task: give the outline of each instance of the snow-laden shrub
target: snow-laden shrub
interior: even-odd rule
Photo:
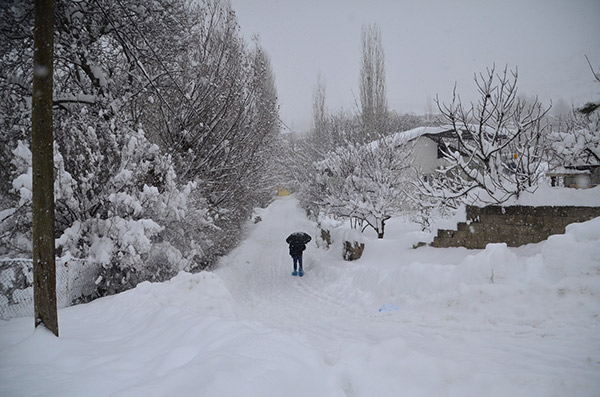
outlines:
[[[31,152],[27,146],[22,141],[18,141],[17,145],[12,151],[13,156],[10,162],[10,168],[13,169],[9,191],[4,194],[8,195],[2,201],[3,206],[0,210],[0,250],[0,255],[6,255],[10,254],[19,255],[26,253],[31,252],[31,230],[30,226],[32,217],[31,208],[32,191],[31,184],[32,177],[31,158]]]
[[[13,156],[10,161],[11,186],[3,201],[5,208],[0,209],[0,236],[1,246],[0,255],[7,256],[23,256],[30,257],[32,249],[32,155],[28,143],[19,140],[12,152]],[[56,144],[54,150],[55,178],[55,199],[65,202],[73,209],[76,205],[74,198],[72,186],[74,182],[70,174],[65,171],[63,158]]]
[[[140,129],[124,133],[115,173],[109,176],[101,186],[92,181],[98,162],[108,162],[101,155],[91,156],[87,159],[87,171],[79,173],[78,180],[65,170],[65,163],[60,147],[56,143],[54,156],[57,245],[57,255],[65,257],[83,258],[102,266],[98,280],[99,294],[118,292],[131,287],[144,280],[163,280],[192,267],[209,244],[204,232],[211,228],[212,222],[207,215],[206,204],[196,191],[196,183],[192,182],[182,185],[178,182],[171,158],[147,140],[143,131]],[[2,210],[0,214],[3,255],[31,256],[31,153],[26,143],[19,141],[13,152],[13,206]],[[162,255],[150,256],[155,246],[160,246]]]
[[[141,129],[128,134],[121,151],[119,169],[107,182],[108,189],[102,192],[102,196],[95,198],[99,207],[94,216],[74,222],[57,241],[61,253],[79,257],[85,257],[94,262],[101,264],[104,269],[101,273],[101,287],[110,292],[134,286],[141,280],[164,280],[189,267],[198,255],[202,254],[202,245],[196,240],[202,235],[200,226],[210,224],[202,205],[193,208],[189,203],[197,185],[192,182],[179,186],[170,156],[162,154],[157,145],[149,143]],[[164,251],[163,261],[149,265],[147,261],[153,248],[158,243]]]
[[[575,111],[570,114],[566,120],[561,120],[555,128],[548,134],[547,141],[548,141],[547,150],[548,162],[552,168],[559,168],[569,166],[579,166],[600,164],[600,113],[598,111],[585,115]]]

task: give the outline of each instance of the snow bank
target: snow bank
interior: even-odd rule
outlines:
[[[100,299],[88,304],[60,310],[61,337],[57,339],[44,329],[37,329],[31,334],[33,320],[29,318],[0,323],[0,351],[3,358],[0,364],[0,395],[42,395],[133,396],[201,395],[206,396],[240,395],[253,396],[278,395],[302,396],[307,395],[340,395],[328,377],[322,375],[327,369],[323,360],[317,352],[300,344],[292,337],[251,322],[237,321],[231,296],[217,275],[205,272],[194,275],[182,272],[169,282],[152,284],[146,281],[134,289],[115,296]],[[301,386],[295,389],[289,387],[296,382]]]
[[[567,312],[572,300],[563,308],[565,293],[579,300],[578,306],[589,305],[590,311],[595,305],[600,313],[600,237],[600,217],[588,222],[569,225],[564,235],[553,235],[548,241],[515,249],[509,248],[504,244],[490,244],[483,250],[420,248],[419,253],[407,251],[402,255],[393,242],[368,240],[364,257],[355,264],[341,264],[349,270],[353,290],[362,290],[366,294],[371,294],[373,305],[389,302],[421,304],[434,302],[442,307],[462,305],[474,310],[480,310],[485,307],[486,313],[480,313],[491,321],[498,314],[487,311],[494,300],[498,310],[505,311],[508,304],[530,305],[536,295],[546,300],[546,315],[555,316],[563,309]],[[549,298],[557,301],[557,306],[547,305]],[[528,310],[529,315],[540,316]],[[418,256],[420,261],[413,261]]]
[[[597,332],[600,325],[600,218],[584,223],[570,225],[564,235],[552,236],[548,241],[515,249],[502,244],[491,244],[484,250],[422,248],[414,250],[400,248],[410,245],[399,241],[369,240],[362,259],[352,263],[331,260],[328,270],[319,269],[319,276],[349,302],[347,310],[366,314],[376,325],[385,324],[382,334],[400,336],[394,339],[381,338],[374,347],[371,343],[341,350],[348,360],[335,363],[361,381],[353,383],[355,395],[395,395],[388,390],[402,390],[403,395],[512,396],[545,395],[556,396],[574,393],[584,396],[598,395],[600,383],[596,375],[600,369],[600,337]],[[370,336],[374,334],[375,325],[370,324]],[[379,310],[391,307],[399,310]]]
[[[541,183],[535,192],[523,192],[518,200],[512,199],[504,203],[503,206],[515,205],[532,206],[576,206],[595,207],[600,206],[600,186],[587,189],[579,189],[559,187],[552,187]]]

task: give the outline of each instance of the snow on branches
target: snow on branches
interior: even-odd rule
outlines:
[[[191,182],[185,185],[179,185],[170,157],[161,155],[158,146],[149,143],[141,129],[124,134],[117,170],[109,176],[101,190],[95,189],[86,178],[75,179],[65,169],[65,162],[57,143],[54,148],[56,217],[59,234],[57,241],[57,254],[66,257],[85,258],[95,263],[102,264],[105,272],[119,273],[121,282],[110,286],[111,278],[105,277],[107,291],[116,292],[143,279],[158,279],[173,275],[190,265],[194,256],[202,253],[202,246],[193,240],[199,235],[193,233],[195,225],[210,224],[205,210],[191,206],[190,201],[194,200],[196,184]],[[27,144],[20,141],[14,150],[13,169],[13,191],[19,198],[14,207],[2,211],[3,216],[0,220],[3,244],[7,251],[0,254],[28,254],[31,248],[31,153]],[[151,263],[151,250],[159,243],[164,253],[161,263]],[[100,173],[91,157],[88,164],[96,172]],[[67,225],[61,233],[60,225]],[[94,178],[94,174],[88,174],[88,178]]]
[[[408,148],[398,141],[394,135],[363,145],[352,143],[337,149],[326,159],[315,164],[316,168],[316,184],[319,191],[320,204],[329,212],[338,217],[349,218],[354,226],[363,225],[373,228],[380,238],[384,237],[385,221],[398,212],[403,200],[402,187],[406,181],[406,171],[410,166]]]
[[[487,73],[476,76],[475,80],[480,97],[477,103],[463,104],[455,88],[451,104],[442,104],[437,101],[444,123],[450,125],[454,133],[452,138],[443,140],[443,155],[445,163],[430,182],[420,182],[419,187],[421,192],[437,201],[453,206],[462,201],[480,201],[488,203],[501,203],[523,192],[534,190],[542,172],[543,148],[542,141],[544,132],[547,126],[543,120],[549,108],[545,108],[536,100],[528,102],[517,96],[517,71],[509,72],[507,67],[498,74],[493,66]]]
[[[573,112],[566,121],[561,121],[557,127],[548,135],[548,156],[551,167],[579,166],[586,165],[596,165],[600,164],[600,112],[585,115],[577,112]]]

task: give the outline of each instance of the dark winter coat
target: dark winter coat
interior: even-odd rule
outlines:
[[[295,232],[287,237],[286,241],[289,245],[289,253],[293,258],[301,256],[303,251],[306,249],[306,244],[311,241],[311,237],[307,234],[302,232]]]

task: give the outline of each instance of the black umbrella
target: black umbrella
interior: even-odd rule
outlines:
[[[311,236],[303,232],[294,232],[287,237],[286,242],[289,244],[295,243],[296,244],[306,244],[311,241]]]

